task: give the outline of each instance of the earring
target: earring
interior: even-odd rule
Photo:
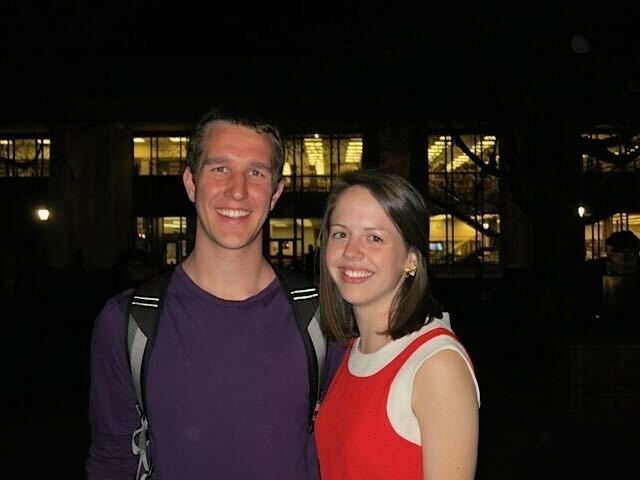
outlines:
[[[415,277],[417,270],[417,266],[415,265],[408,265],[410,266],[406,266],[404,270],[406,278],[407,277]]]

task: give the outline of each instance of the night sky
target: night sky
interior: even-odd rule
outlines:
[[[369,2],[262,2],[254,8],[243,2],[204,2],[196,7],[183,2],[166,7],[162,2],[46,2],[37,10],[24,2],[11,2],[0,17],[0,47],[3,69],[0,84],[5,92],[5,112],[23,116],[30,106],[40,112],[43,102],[62,104],[70,99],[107,99],[146,96],[170,100],[215,93],[246,94],[271,98],[278,106],[297,98],[303,107],[314,108],[318,98],[326,98],[328,108],[350,102],[357,108],[373,104],[411,106],[416,99],[429,101],[430,108],[463,112],[467,109],[510,110],[550,107],[559,110],[615,110],[627,116],[640,95],[640,39],[637,32],[638,2],[596,0],[592,1],[540,2],[393,2],[393,6],[375,6]]]

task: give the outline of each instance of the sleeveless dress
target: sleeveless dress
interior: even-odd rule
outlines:
[[[422,479],[422,452],[418,425],[411,409],[411,398],[413,379],[417,370],[428,357],[444,349],[452,349],[459,352],[465,360],[475,381],[472,364],[466,352],[446,323],[434,320],[420,330],[400,339],[390,342],[373,354],[363,354],[358,351],[359,338],[353,340],[319,410],[315,426],[315,432],[322,480]],[[479,392],[476,381],[476,392],[479,400]]]

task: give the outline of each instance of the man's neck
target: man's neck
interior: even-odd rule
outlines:
[[[185,272],[199,287],[217,297],[229,300],[243,300],[255,295],[268,286],[273,280],[275,276],[273,269],[260,250],[248,251],[241,250],[213,249],[212,251],[195,248],[189,256],[181,263]]]

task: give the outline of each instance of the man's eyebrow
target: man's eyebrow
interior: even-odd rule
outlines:
[[[258,160],[254,160],[250,162],[252,166],[261,169],[269,170],[271,169],[271,165],[264,162],[265,161]]]
[[[229,157],[223,155],[219,156],[208,156],[204,158],[203,165],[211,165],[213,164],[218,165],[225,165],[230,163],[231,161]],[[249,163],[250,167],[260,169],[267,170],[271,170],[271,165],[261,160],[254,159],[256,160],[250,160]]]
[[[223,156],[218,156],[210,157],[206,156],[204,160],[203,164],[215,164],[226,163],[230,160],[228,158]]]

